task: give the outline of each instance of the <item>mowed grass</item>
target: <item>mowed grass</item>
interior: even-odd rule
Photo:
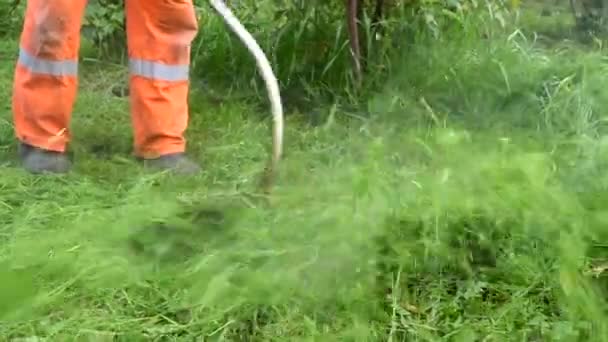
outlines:
[[[191,99],[190,153],[206,166],[201,177],[182,179],[144,172],[132,159],[128,100],[112,95],[111,89],[124,73],[124,67],[87,63],[83,66],[81,88],[73,119],[75,171],[66,177],[31,176],[16,168],[9,103],[14,60],[3,58],[0,67],[0,98],[5,98],[0,129],[0,212],[1,228],[0,336],[6,339],[37,336],[55,341],[148,341],[283,341],[287,340],[354,341],[605,341],[608,337],[606,314],[606,191],[605,88],[603,57],[597,52],[568,47],[550,50],[510,31],[483,39],[470,30],[442,42],[417,45],[400,56],[387,85],[366,101],[369,119],[348,115],[338,106],[323,107],[329,120],[312,128],[302,116],[288,115],[285,152],[281,175],[270,204],[256,200],[256,183],[270,146],[270,120],[264,108],[246,101],[212,101],[194,87]],[[8,42],[0,51],[15,51],[16,44]]]

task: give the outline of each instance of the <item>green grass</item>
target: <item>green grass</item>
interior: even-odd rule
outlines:
[[[127,101],[113,96],[110,90],[126,72],[121,66],[87,62],[83,67],[81,88],[73,119],[75,171],[65,177],[40,177],[26,174],[16,167],[9,101],[0,106],[0,223],[0,277],[0,336],[7,338],[39,336],[55,341],[148,341],[283,341],[287,340],[358,341],[605,341],[608,337],[605,272],[607,236],[605,106],[607,100],[604,58],[599,51],[573,45],[541,46],[519,35],[508,37],[517,27],[498,30],[488,39],[482,39],[472,23],[457,34],[448,33],[438,42],[419,41],[395,59],[387,84],[362,102],[366,118],[348,112],[340,105],[319,106],[327,120],[312,128],[301,115],[289,115],[281,176],[270,206],[255,201],[256,182],[270,147],[270,121],[264,107],[247,100],[217,102],[195,86],[191,98],[191,123],[188,135],[190,154],[205,165],[205,174],[191,180],[146,173],[130,158],[131,140]],[[3,58],[0,64],[0,98],[10,99],[13,60]],[[15,51],[14,42],[0,45],[0,51]]]

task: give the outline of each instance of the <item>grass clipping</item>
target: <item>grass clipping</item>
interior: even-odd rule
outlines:
[[[54,322],[55,338],[61,332],[72,336],[79,327],[147,336],[175,336],[179,334],[238,336],[254,334],[270,340],[282,336],[317,336],[322,331],[335,337],[395,335],[435,338],[452,334],[479,334],[500,318],[518,326],[520,335],[569,324],[549,334],[594,334],[599,329],[605,335],[604,297],[597,277],[588,275],[591,247],[599,240],[606,215],[596,209],[587,209],[577,193],[567,189],[560,180],[559,169],[548,153],[531,152],[535,147],[518,148],[507,139],[487,138],[449,130],[439,130],[416,150],[400,151],[404,137],[378,139],[361,152],[354,143],[353,150],[331,165],[319,166],[309,173],[301,173],[308,161],[291,163],[287,173],[293,182],[276,190],[281,199],[273,209],[229,209],[221,220],[200,214],[200,205],[189,208],[153,191],[154,187],[136,187],[110,209],[90,208],[43,229],[18,227],[14,238],[4,246],[5,269],[21,279],[31,279],[30,297],[12,281],[3,281],[3,297],[22,301],[4,307],[3,317],[14,319],[13,331],[27,322]],[[134,235],[149,253],[138,254],[128,247]],[[151,221],[166,228],[153,230]],[[411,328],[414,323],[428,328]],[[412,154],[421,157],[414,164]]]

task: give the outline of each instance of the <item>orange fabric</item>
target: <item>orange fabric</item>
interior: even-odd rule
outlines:
[[[188,124],[188,68],[190,60],[190,45],[196,35],[198,27],[192,0],[167,0],[161,1],[139,0],[127,0],[125,6],[130,74],[130,92],[135,154],[144,158],[152,158],[164,154],[184,151],[186,143],[183,136]],[[78,53],[80,45],[80,29],[87,0],[28,0],[24,25],[20,42],[20,55],[15,71],[13,95],[13,110],[16,136],[20,140],[31,145],[59,152],[65,151],[70,139],[69,125],[78,85],[77,71]]]

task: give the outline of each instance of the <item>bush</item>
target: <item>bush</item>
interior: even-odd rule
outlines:
[[[231,6],[236,15],[258,41],[269,56],[284,89],[294,89],[291,93],[344,94],[352,91],[350,55],[348,46],[343,2],[311,1],[298,1],[288,2],[273,0],[255,1],[247,0]],[[419,0],[394,3],[382,24],[382,29],[372,33],[369,17],[365,17],[362,32],[362,44],[372,47],[364,57],[369,68],[366,76],[369,86],[380,82],[386,77],[390,54],[394,51],[401,52],[403,47],[412,42],[420,32],[426,32],[437,38],[448,27],[460,25],[467,13],[486,11],[491,14],[493,20],[505,21],[505,6],[500,2],[488,2],[481,6],[469,0],[445,2]],[[229,32],[222,20],[205,4],[197,7],[201,31],[193,45],[193,62],[194,76],[229,86],[241,84],[249,89],[252,83],[258,85],[260,92],[264,92],[253,61],[249,53],[233,34]],[[102,54],[113,51],[124,43],[123,9],[120,0],[99,0],[91,4],[86,23],[87,34],[92,38]]]
[[[88,5],[82,28],[83,33],[94,45],[97,49],[98,57],[116,57],[116,53],[124,54],[126,41],[125,37],[124,0],[91,0]]]

